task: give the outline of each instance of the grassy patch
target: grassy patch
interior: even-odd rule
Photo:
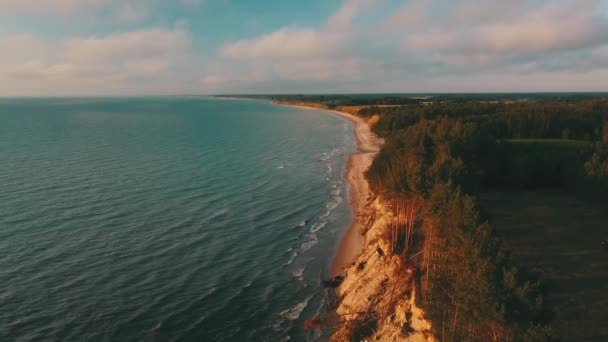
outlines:
[[[541,145],[551,147],[551,146],[558,147],[586,148],[590,146],[590,142],[582,140],[553,139],[508,139],[506,140],[501,140],[500,142],[515,144]]]
[[[552,326],[557,335],[565,341],[608,341],[608,253],[600,247],[601,240],[608,239],[608,205],[576,198],[563,191],[550,191],[518,192],[502,192],[484,193],[481,197],[482,205],[487,211],[495,228],[513,254],[515,261],[527,268],[537,272],[546,280],[549,291],[547,303],[555,312]]]
[[[505,140],[497,141],[492,157],[488,159],[487,165],[484,166],[488,187],[494,189],[523,189],[527,190],[543,188],[568,187],[572,188],[578,186],[583,169],[584,161],[588,159],[591,145],[586,141],[572,140],[540,139],[519,139],[517,140]]]

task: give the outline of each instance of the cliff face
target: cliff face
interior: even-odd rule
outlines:
[[[353,265],[344,270],[345,277],[343,282],[337,290],[339,302],[336,312],[342,323],[332,337],[331,341],[367,340],[372,341],[434,341],[430,329],[430,323],[424,319],[422,310],[416,306],[415,272],[413,268],[406,265],[401,257],[390,254],[391,247],[384,234],[388,225],[392,222],[394,214],[379,198],[368,203],[361,219],[368,222],[364,232],[365,243],[361,254]]]

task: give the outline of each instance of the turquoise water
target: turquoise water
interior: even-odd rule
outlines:
[[[351,124],[326,113],[273,106],[265,102],[182,98],[82,99],[0,99],[0,341],[231,341],[324,340],[326,336],[303,331],[303,321],[321,310],[324,295],[319,282],[326,277],[336,247],[352,216],[346,197],[346,184],[342,177],[348,155],[356,149]]]

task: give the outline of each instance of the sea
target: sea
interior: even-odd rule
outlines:
[[[321,282],[328,277],[336,250],[352,219],[344,173],[347,159],[356,149],[352,123],[326,112],[276,106],[264,101],[228,100],[194,97],[48,98],[0,98],[0,341],[324,341],[332,331],[330,326],[320,331],[305,331],[303,321],[325,313],[325,292]]]

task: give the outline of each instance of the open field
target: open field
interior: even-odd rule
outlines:
[[[555,139],[554,139],[509,139],[501,141],[513,144],[528,144],[535,145],[535,144],[547,146],[562,147],[566,147],[583,148],[588,147],[590,143],[588,141],[580,140]]]
[[[590,142],[575,140],[534,139],[519,139],[515,140],[499,140],[494,153],[495,158],[489,158],[486,167],[486,173],[489,187],[496,190],[509,189],[524,189],[529,190],[546,187],[568,187],[573,188],[577,187],[583,170],[583,166],[590,153]]]
[[[540,273],[549,290],[547,302],[554,311],[553,329],[563,341],[608,341],[608,259],[608,252],[603,250],[600,245],[601,240],[608,239],[608,205],[604,203],[596,203],[576,198],[563,191],[545,191],[530,192],[495,192],[482,194],[481,201],[483,208],[487,210],[494,227],[512,252],[516,262],[530,270]]]

